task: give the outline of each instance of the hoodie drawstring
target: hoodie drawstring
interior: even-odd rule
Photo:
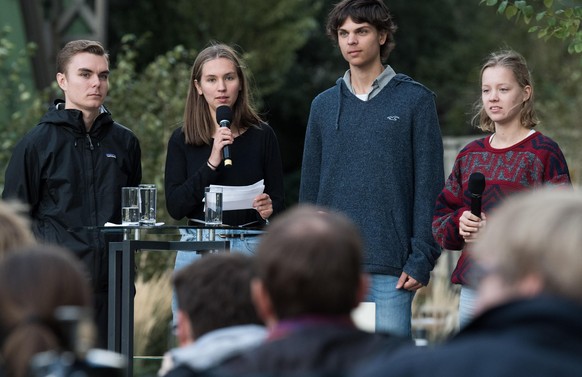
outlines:
[[[335,126],[336,130],[339,130],[340,122],[340,117],[342,105],[342,96],[343,98],[342,89],[342,84],[343,78],[341,78],[336,81],[336,85],[338,86],[338,107],[335,120]]]
[[[90,149],[92,152],[94,149],[94,148],[91,138],[89,134],[86,134],[87,139],[89,143]]]

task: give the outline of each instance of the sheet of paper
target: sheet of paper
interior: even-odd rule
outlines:
[[[106,222],[104,225],[104,227],[128,227],[127,225],[119,224],[110,222]],[[161,226],[166,224],[163,222],[157,222],[153,225],[157,226]],[[137,227],[139,225],[134,225],[134,227]]]
[[[260,180],[254,184],[246,186],[237,186],[215,185],[210,185],[211,188],[216,187],[222,188],[223,192],[223,211],[243,209],[251,209],[252,208],[254,198],[258,195],[264,192],[264,180]]]

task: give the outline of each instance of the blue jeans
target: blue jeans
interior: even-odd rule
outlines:
[[[218,234],[237,235],[239,237],[230,237],[226,239],[230,241],[230,251],[242,253],[248,255],[254,255],[257,246],[261,237],[256,235],[261,233],[260,231],[236,230],[225,230],[215,229],[215,240],[221,240]],[[185,267],[202,256],[194,251],[177,251],[174,268],[174,272]],[[181,241],[193,241],[197,240],[197,229],[180,229],[181,237]],[[173,324],[177,325],[177,300],[174,292],[172,300],[172,306]],[[202,241],[210,240],[210,231],[206,229],[202,231]]]
[[[395,288],[399,278],[392,275],[370,274],[370,289],[365,301],[375,302],[376,308],[376,318],[375,327],[377,332],[387,332],[397,335],[411,338],[411,326],[412,304],[415,292]]]
[[[476,289],[469,288],[465,286],[461,286],[459,301],[459,327],[462,328],[466,325],[472,320],[476,303],[477,293]]]

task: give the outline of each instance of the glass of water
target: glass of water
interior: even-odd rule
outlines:
[[[210,187],[205,187],[205,224],[212,226],[217,226],[222,224],[222,205],[223,195],[222,188]]]
[[[140,200],[140,225],[151,226],[155,225],[156,221],[157,193],[156,184],[139,184]]]
[[[139,225],[140,208],[139,203],[140,203],[139,188],[137,187],[122,187],[122,225]]]

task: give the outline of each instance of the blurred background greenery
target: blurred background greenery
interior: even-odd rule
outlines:
[[[276,131],[282,151],[288,205],[296,202],[304,134],[311,101],[316,94],[332,85],[347,67],[338,50],[324,34],[325,17],[335,0],[195,0],[151,1],[122,0],[109,3],[106,45],[111,54],[111,90],[106,104],[116,120],[131,128],[139,137],[143,150],[144,181],[162,185],[166,144],[171,130],[180,126],[190,67],[197,52],[213,40],[235,45],[242,53],[254,78],[255,96],[262,113]],[[443,0],[437,2],[401,0],[386,1],[399,27],[396,36],[397,45],[389,60],[396,71],[407,74],[426,85],[435,92],[443,137],[479,134],[469,124],[472,105],[479,96],[479,67],[487,53],[500,48],[514,48],[528,59],[535,80],[537,101],[543,123],[540,129],[556,139],[562,146],[570,163],[573,177],[578,183],[581,157],[577,147],[582,98],[579,94],[581,55],[569,53],[570,41],[554,38],[547,41],[528,31],[533,25],[496,13],[499,4],[508,2]],[[0,81],[0,167],[3,172],[14,144],[38,119],[55,97],[60,96],[55,84],[46,88],[34,88],[29,59],[39,47],[18,42],[24,33],[0,18],[3,27],[0,31],[0,73],[4,79]],[[548,0],[515,1],[515,3],[532,3],[541,12]],[[163,203],[160,207],[162,217],[169,221]],[[559,5],[575,4],[575,1],[555,1]],[[16,0],[0,0],[10,4]],[[43,61],[50,67],[53,61]]]
[[[282,151],[287,205],[296,204],[304,134],[311,101],[318,93],[331,86],[347,67],[336,46],[326,37],[324,29],[326,15],[336,0],[120,0],[107,2],[105,44],[111,55],[110,92],[106,104],[116,120],[132,129],[140,139],[143,152],[143,183],[156,183],[159,190],[159,221],[178,223],[168,217],[165,207],[163,184],[166,144],[173,129],[180,126],[191,65],[197,52],[213,41],[230,43],[242,53],[254,78],[254,95],[262,114],[275,130]],[[513,48],[526,56],[534,77],[537,103],[542,123],[538,129],[558,141],[566,156],[574,183],[578,185],[581,179],[582,97],[580,93],[582,37],[579,28],[582,13],[579,1],[563,0],[498,1],[494,0],[386,0],[399,28],[395,36],[397,45],[388,62],[399,72],[409,75],[435,91],[442,133],[445,140],[461,139],[461,143],[450,142],[453,156],[465,141],[480,134],[469,125],[472,106],[481,94],[478,73],[483,59],[489,52],[502,48]],[[14,144],[35,124],[54,98],[60,96],[52,76],[42,81],[31,73],[54,65],[52,60],[43,58],[47,48],[33,43],[23,30],[22,15],[15,0],[0,0],[0,76],[0,173],[4,172]],[[172,255],[144,257],[139,261],[138,294],[136,301],[136,332],[141,340],[136,344],[140,353],[158,355],[169,346],[168,301],[154,303],[146,300],[162,284],[168,292]],[[435,272],[435,283],[417,295],[416,305],[418,317],[448,318],[436,323],[439,327],[434,339],[452,331],[451,318],[442,313],[456,305],[455,291],[447,284],[452,255],[448,254]],[[64,16],[52,8],[58,3],[62,8],[81,1],[21,1],[36,8],[44,22],[51,25]],[[150,329],[139,317],[162,325],[161,330]],[[153,314],[159,307],[168,308],[163,313]],[[48,56],[62,46],[55,44]],[[100,5],[105,0],[86,2]],[[0,189],[5,180],[0,174]],[[51,31],[43,29],[44,36]]]

